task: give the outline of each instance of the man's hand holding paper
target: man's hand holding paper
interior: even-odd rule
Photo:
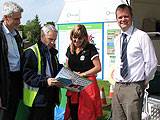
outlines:
[[[50,86],[63,87],[62,83],[57,80],[54,78],[48,78],[47,81],[49,86]]]

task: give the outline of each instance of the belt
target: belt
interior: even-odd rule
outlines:
[[[145,82],[145,80],[141,80],[141,81],[129,82],[115,82],[118,84],[122,84],[126,85],[133,84],[141,84]]]

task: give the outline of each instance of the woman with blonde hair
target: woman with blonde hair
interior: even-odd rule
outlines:
[[[93,81],[90,85],[85,88],[80,92],[77,92],[67,91],[67,102],[65,114],[65,120],[70,120],[68,119],[77,120],[96,120],[100,117],[102,116],[102,109],[98,84],[97,86],[96,74],[101,71],[101,65],[98,52],[94,44],[89,43],[87,30],[86,29],[84,25],[78,24],[72,30],[70,35],[71,43],[66,52],[67,59],[66,63],[71,70],[75,72],[81,76]]]

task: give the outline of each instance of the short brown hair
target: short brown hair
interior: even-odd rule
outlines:
[[[117,13],[118,9],[126,9],[126,7],[129,11],[132,18],[133,16],[133,14],[131,6],[130,6],[126,4],[121,4],[116,8],[116,12],[115,13],[117,18]]]

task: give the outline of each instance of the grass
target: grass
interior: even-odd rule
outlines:
[[[98,84],[100,91],[102,88],[103,87],[104,88],[105,96],[109,96],[110,83],[108,81],[102,80],[98,80]]]
[[[111,115],[111,99],[109,98],[109,94],[110,84],[108,81],[100,80],[98,80],[98,84],[100,91],[103,87],[104,89],[104,90],[106,98],[108,98],[110,99],[106,99],[107,101],[107,105],[104,105],[103,108],[103,115],[101,119],[99,120],[109,120],[109,119]]]

